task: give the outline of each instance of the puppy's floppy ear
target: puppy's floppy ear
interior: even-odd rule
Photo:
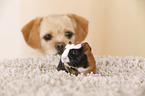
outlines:
[[[67,14],[68,17],[70,17],[74,24],[74,25],[76,32],[76,41],[74,42],[80,43],[86,38],[88,31],[88,20],[87,20],[84,18],[74,14]]]
[[[28,45],[35,49],[40,48],[40,39],[38,30],[39,28],[40,23],[42,20],[42,18],[37,18],[33,20],[32,20],[21,29],[23,30],[21,30],[23,34],[25,40]]]
[[[91,52],[91,48],[89,44],[86,42],[81,44],[83,45],[82,46],[85,52],[90,53]]]

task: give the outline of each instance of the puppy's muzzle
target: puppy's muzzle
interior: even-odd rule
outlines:
[[[66,44],[63,42],[57,42],[55,45],[55,47],[57,51],[57,52],[60,56],[63,52]]]

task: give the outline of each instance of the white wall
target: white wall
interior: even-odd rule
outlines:
[[[19,23],[20,15],[20,0],[0,0],[0,59],[5,58],[14,58],[20,56],[20,43],[22,39],[20,29],[20,21]]]

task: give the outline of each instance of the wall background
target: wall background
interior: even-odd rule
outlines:
[[[36,17],[42,16],[46,16],[52,14],[57,14],[74,13],[84,17],[88,19],[89,21],[89,33],[85,41],[88,41],[92,47],[94,54],[101,55],[124,56],[132,55],[135,56],[141,56],[145,57],[145,0],[76,0],[22,0],[1,0],[0,3],[0,15],[0,22],[1,28],[0,28],[2,35],[0,35],[0,42],[1,46],[0,55],[1,58],[18,57],[23,56],[26,51],[25,49],[29,48],[25,43],[23,39],[22,35],[20,31],[23,25],[25,24],[32,19]]]
[[[20,52],[21,46],[21,41],[22,39],[20,31],[20,0],[0,0],[0,59],[5,58],[15,58],[19,56],[20,56],[21,52],[20,54],[21,50]]]

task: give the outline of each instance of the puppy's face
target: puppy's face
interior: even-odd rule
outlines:
[[[42,53],[49,54],[62,54],[63,51],[65,46],[68,41],[70,41],[74,43],[78,43],[82,42],[85,38],[88,32],[88,22],[85,18],[72,14],[68,14],[64,15],[53,15],[45,17],[39,18],[37,18],[33,20],[24,26],[22,30],[24,38],[27,44],[31,47],[35,49],[39,49]]]
[[[41,50],[47,54],[56,54],[56,53],[60,54],[62,53],[65,46],[68,42],[69,41],[75,42],[76,36],[75,26],[69,17],[64,15],[56,15],[52,16],[44,17],[40,24],[39,30],[40,34],[41,48]]]

